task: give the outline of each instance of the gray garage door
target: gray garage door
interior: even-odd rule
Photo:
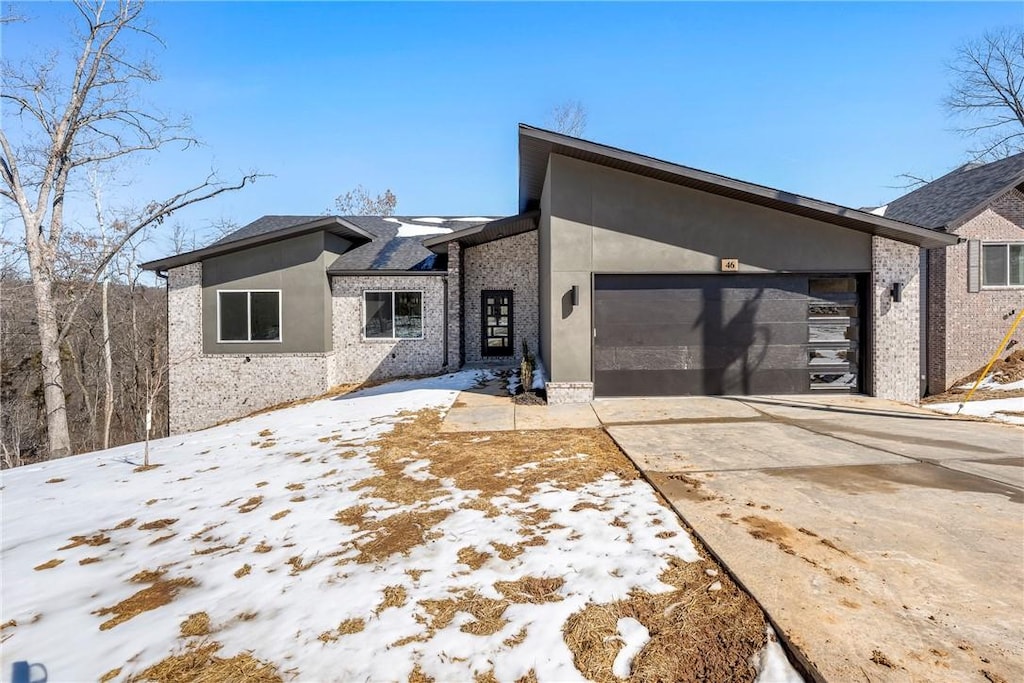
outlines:
[[[860,308],[856,276],[771,275],[765,276],[596,275],[595,280],[594,319],[594,369],[596,396],[789,394],[822,391],[856,391],[859,387]]]

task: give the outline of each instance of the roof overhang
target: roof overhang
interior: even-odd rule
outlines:
[[[889,219],[862,211],[703,171],[592,142],[521,124],[519,128],[519,180],[520,212],[534,210],[539,206],[550,155],[557,154],[714,194],[906,243],[928,248],[944,247],[957,243],[957,236]]]
[[[143,270],[163,271],[247,248],[319,231],[329,232],[351,240],[359,244],[372,241],[374,236],[342,218],[334,216],[326,216],[316,220],[282,229],[226,243],[215,245],[177,255],[140,264]]]
[[[537,229],[540,212],[537,208],[519,214],[444,234],[430,237],[423,240],[423,245],[436,253],[447,253],[449,243],[456,241],[463,247],[474,246],[532,231]]]

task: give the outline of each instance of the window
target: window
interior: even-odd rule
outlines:
[[[366,291],[364,295],[364,337],[368,339],[423,339],[422,323],[422,291]]]
[[[1024,243],[1010,243],[1008,244],[983,244],[982,273],[982,284],[986,287],[1024,286]]]
[[[277,290],[261,291],[218,291],[218,342],[281,342],[281,292]]]

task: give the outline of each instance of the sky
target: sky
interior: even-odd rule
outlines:
[[[189,116],[202,148],[169,148],[117,171],[108,190],[108,203],[142,202],[171,195],[216,169],[227,180],[252,170],[268,175],[251,188],[184,210],[173,219],[204,237],[214,221],[249,222],[265,214],[320,214],[332,207],[334,197],[360,183],[376,194],[389,187],[397,194],[399,215],[508,215],[517,210],[517,123],[550,126],[552,108],[568,100],[580,100],[589,112],[585,138],[654,157],[847,206],[879,205],[901,194],[899,173],[935,178],[964,162],[971,143],[956,133],[941,103],[949,88],[947,65],[956,46],[989,30],[1024,23],[1024,3],[584,3],[445,3],[153,2],[145,9],[164,45],[149,44],[162,80],[139,95],[158,110]],[[25,3],[14,6],[30,21],[5,27],[0,48],[11,62],[61,47],[67,57],[73,9],[68,3]],[[89,221],[83,201],[70,203],[79,221]]]

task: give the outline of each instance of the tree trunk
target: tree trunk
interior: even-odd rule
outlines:
[[[53,304],[52,281],[43,268],[32,268],[33,283],[41,350],[41,363],[49,452],[49,457],[53,459],[69,456],[72,452],[67,416],[66,400],[58,337],[58,322]]]
[[[105,451],[109,446],[109,437],[114,404],[113,398],[112,359],[108,306],[108,280],[104,279],[102,286],[102,318],[103,350],[105,370],[105,384],[104,419],[102,439],[102,447]]]

